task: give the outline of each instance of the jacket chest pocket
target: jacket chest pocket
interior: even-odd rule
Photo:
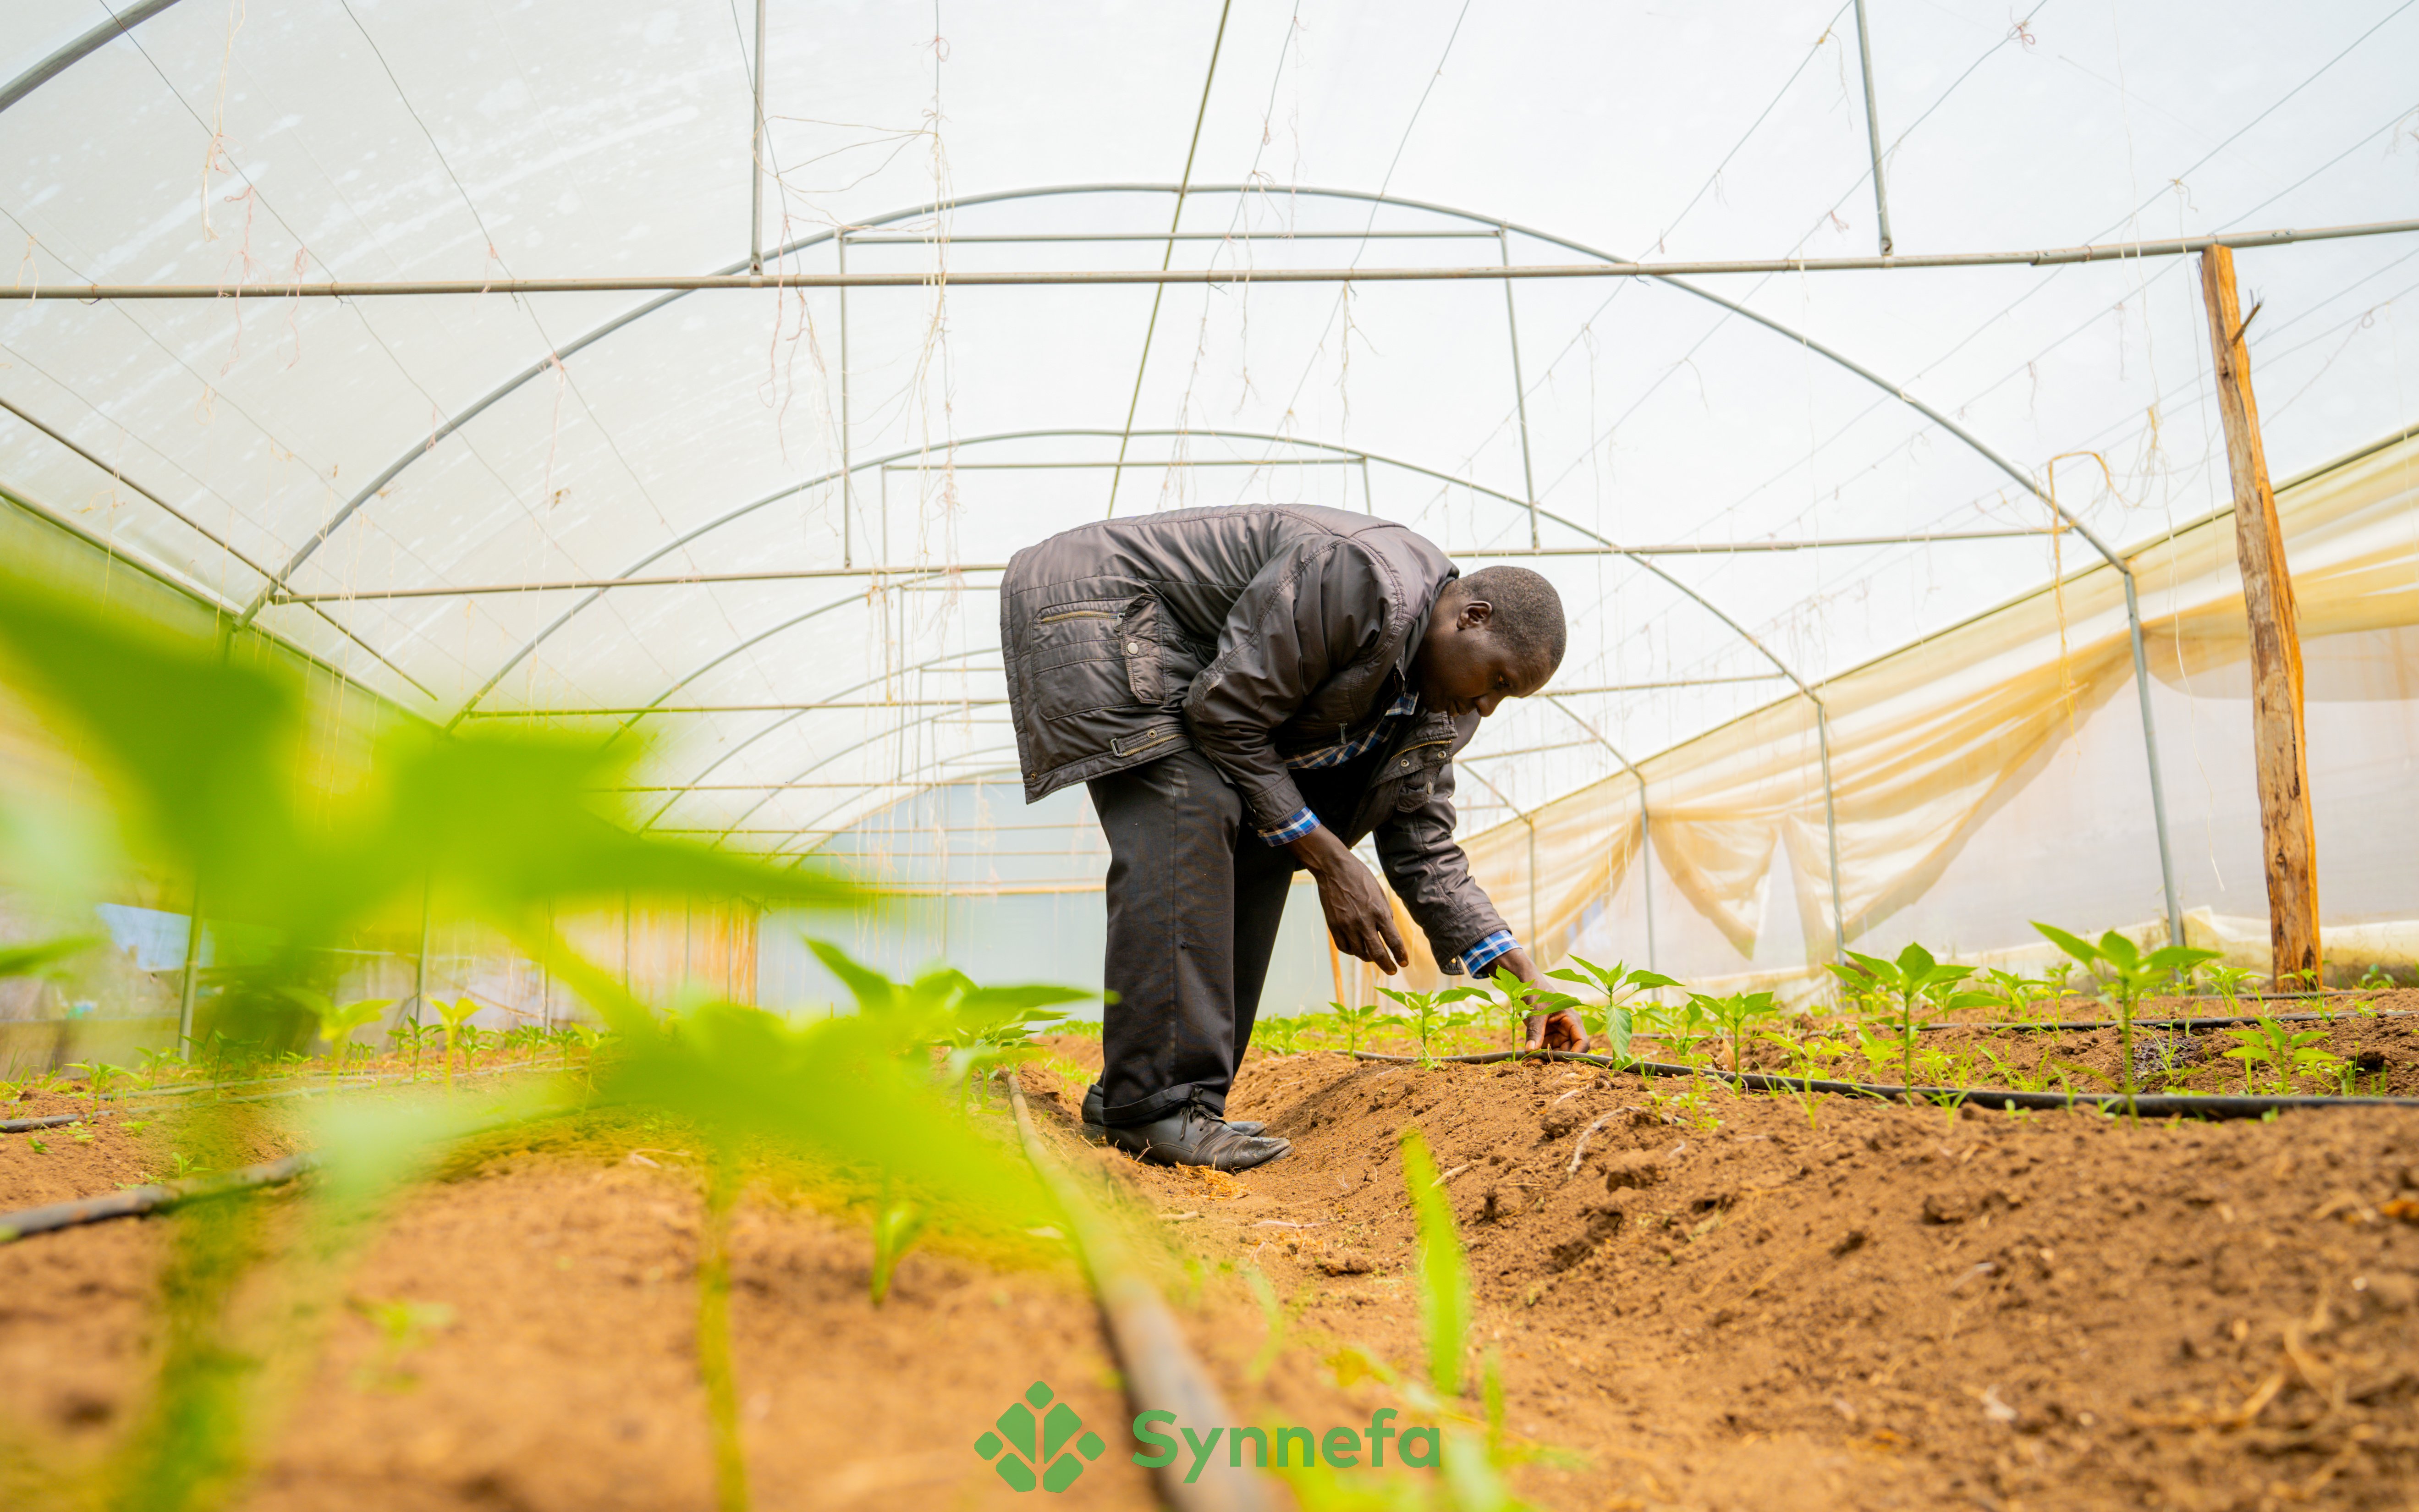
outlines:
[[[1450,743],[1445,741],[1435,741],[1409,747],[1394,758],[1386,776],[1396,782],[1394,807],[1397,812],[1407,812],[1424,806],[1435,793],[1441,770],[1450,758]]]
[[[1028,622],[1027,642],[1021,658],[1036,709],[1043,717],[1060,717],[1110,708],[1158,705],[1163,698],[1164,677],[1158,634],[1160,606],[1155,598],[1144,594],[1130,599],[1072,601],[1044,608]]]

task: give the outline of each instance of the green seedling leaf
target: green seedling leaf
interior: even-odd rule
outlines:
[[[1428,1348],[1428,1373],[1431,1385],[1439,1396],[1449,1400],[1460,1396],[1470,1302],[1465,1264],[1452,1212],[1425,1140],[1416,1126],[1406,1128],[1401,1136],[1402,1166],[1420,1231],[1419,1257],[1422,1313]]]

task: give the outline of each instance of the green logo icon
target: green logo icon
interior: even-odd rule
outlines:
[[[1063,1401],[1054,1402],[1054,1390],[1044,1382],[1036,1381],[995,1420],[996,1432],[985,1432],[974,1444],[978,1455],[991,1462],[1000,1478],[1018,1492],[1028,1492],[1039,1487],[1054,1493],[1065,1490],[1080,1477],[1087,1461],[1096,1460],[1107,1447],[1098,1435],[1085,1429],[1079,1415]]]

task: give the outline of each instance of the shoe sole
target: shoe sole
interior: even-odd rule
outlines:
[[[1135,1158],[1145,1163],[1173,1167],[1181,1166],[1203,1166],[1229,1173],[1253,1169],[1283,1158],[1293,1150],[1289,1142],[1281,1142],[1281,1149],[1264,1158],[1242,1164],[1225,1164],[1217,1159],[1188,1161],[1177,1157],[1170,1147],[1153,1145],[1135,1154]]]

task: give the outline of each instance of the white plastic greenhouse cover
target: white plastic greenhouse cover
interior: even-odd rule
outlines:
[[[2193,258],[1879,271],[1254,285],[1271,270],[1858,256],[1879,253],[1878,145],[1893,253],[1992,252],[2387,221],[2419,211],[2419,6],[2400,0],[2290,8],[2159,0],[1869,4],[1870,105],[1853,3],[1690,7],[1265,3],[1063,6],[765,5],[758,135],[758,10],[741,0],[483,5],[397,0],[10,0],[0,37],[0,220],[23,301],[0,305],[0,487],[440,724],[514,715],[649,736],[641,820],[782,854],[914,830],[933,887],[1011,893],[1089,866],[1071,796],[1038,847],[1004,787],[917,796],[1011,767],[989,571],[1024,543],[1107,513],[1275,499],[1363,507],[1412,523],[1471,564],[1538,547],[1575,619],[1558,691],[1492,719],[1465,765],[1464,817],[1501,852],[1545,804],[1757,714],[1801,740],[1826,681],[2097,561],[2043,499],[2125,553],[2225,507],[2230,496]],[[2406,231],[2240,252],[2269,463],[2279,480],[2396,433],[2419,410],[2418,236]],[[78,301],[72,286],[616,277],[748,271],[906,273],[907,286]],[[1825,864],[1789,841],[1805,926],[1778,958],[1703,887],[1664,900],[1666,945],[1708,970],[1819,960],[1838,913],[1861,938],[1906,901],[1825,899]],[[2175,818],[2182,904],[2257,916],[2257,865],[2218,856],[2248,779],[2196,745],[2191,700],[2159,704],[2170,789],[2207,781],[2208,843]],[[2076,834],[2077,923],[2162,917],[2154,838],[2133,823]],[[2127,694],[2063,732],[2120,810],[2148,804],[2139,708]],[[1229,271],[1218,284],[951,286],[985,270],[1163,269]],[[1544,906],[1564,948],[1626,915],[1601,878]],[[1781,819],[1752,805],[1732,892],[1759,897]],[[1614,556],[1603,545],[1733,548],[1881,538],[1884,544]],[[1570,843],[1613,849],[1629,817],[1589,810]],[[602,579],[802,571],[830,575],[601,588]],[[2365,918],[2419,914],[2397,881],[2352,905]],[[1965,946],[2006,945],[2017,918],[1967,920]],[[1850,740],[1831,751],[1843,792],[1861,756]],[[2391,654],[2382,701],[2411,697]],[[2410,764],[2407,718],[2380,758]]]

